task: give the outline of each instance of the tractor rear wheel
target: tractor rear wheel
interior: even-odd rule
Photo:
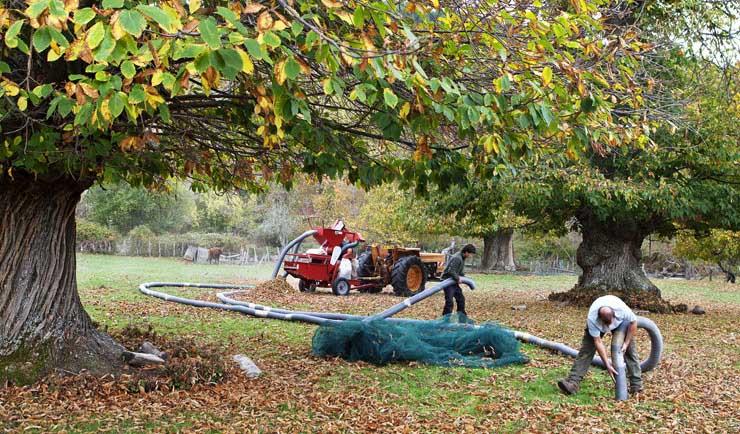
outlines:
[[[427,278],[426,274],[426,270],[420,258],[416,256],[407,256],[400,259],[394,264],[391,275],[391,284],[396,295],[403,296],[409,296],[414,295],[424,290]]]
[[[344,296],[349,295],[350,290],[351,286],[348,279],[340,277],[335,280],[332,285],[332,291],[335,295],[340,296]]]
[[[358,261],[357,265],[358,267],[357,272],[359,277],[370,277],[375,275],[375,267],[373,263],[372,256],[372,252],[364,252],[358,257]]]

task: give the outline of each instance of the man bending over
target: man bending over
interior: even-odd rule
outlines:
[[[634,394],[641,392],[642,386],[640,362],[636,350],[634,337],[637,329],[637,318],[630,308],[618,297],[611,295],[607,295],[596,299],[590,307],[587,319],[587,324],[578,355],[567,378],[559,381],[558,385],[561,391],[568,395],[576,393],[579,389],[581,381],[588,371],[596,351],[605,363],[608,372],[613,378],[617,373],[607,356],[602,337],[606,334],[618,328],[625,321],[629,323],[621,350],[624,354],[628,378],[630,384],[629,393]]]

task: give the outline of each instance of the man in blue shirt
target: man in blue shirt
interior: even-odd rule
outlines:
[[[569,395],[576,393],[579,389],[581,381],[588,371],[596,351],[605,363],[608,373],[613,376],[617,374],[606,353],[606,349],[602,341],[604,335],[616,329],[624,322],[629,323],[621,350],[625,355],[625,359],[631,394],[639,393],[642,389],[641,371],[639,358],[637,354],[634,338],[637,327],[637,318],[630,308],[618,297],[611,295],[606,295],[595,300],[589,309],[586,325],[581,347],[573,366],[567,378],[558,382],[558,386],[562,392]]]

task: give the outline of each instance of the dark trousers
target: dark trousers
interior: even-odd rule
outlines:
[[[443,315],[446,315],[452,313],[453,305],[453,298],[457,305],[457,312],[461,313],[466,314],[465,309],[465,299],[461,287],[458,285],[450,285],[444,289],[445,303],[443,311]]]

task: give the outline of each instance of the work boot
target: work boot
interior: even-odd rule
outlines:
[[[578,392],[579,388],[579,385],[567,379],[559,380],[557,384],[562,393],[568,395],[572,395]]]
[[[635,395],[641,393],[643,390],[641,385],[631,385],[629,389],[629,394],[631,395]]]

